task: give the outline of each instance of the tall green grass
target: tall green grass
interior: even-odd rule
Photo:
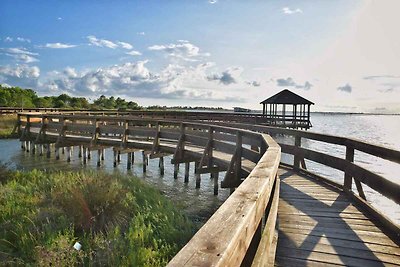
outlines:
[[[105,265],[110,266],[164,266],[190,238],[194,232],[194,226],[176,207],[156,190],[145,185],[135,178],[124,176],[118,176],[97,172],[63,172],[49,173],[36,170],[28,172],[12,172],[3,170],[1,182],[0,189],[0,262],[11,265],[70,266],[82,265],[87,266]],[[82,248],[79,252],[73,248],[75,242],[82,243]]]
[[[17,121],[17,115],[13,115],[15,114],[11,115],[0,115],[0,138],[7,138],[16,137],[16,135],[12,135],[12,131]]]

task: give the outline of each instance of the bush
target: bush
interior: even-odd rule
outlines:
[[[138,179],[124,176],[116,177],[99,172],[56,172],[56,173],[33,170],[29,172],[7,172],[8,177],[0,187],[0,261],[6,264],[33,264],[46,266],[105,265],[159,266],[167,263],[189,239],[194,232],[193,225],[171,202],[167,200],[156,190],[141,183]],[[72,247],[78,240],[82,245],[82,250],[77,251]]]

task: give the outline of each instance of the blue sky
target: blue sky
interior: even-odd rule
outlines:
[[[4,1],[0,1],[0,83],[8,85],[34,88],[40,95],[56,95],[63,93],[95,99],[101,94],[118,96],[134,100],[143,105],[191,105],[260,108],[259,102],[277,92],[287,88],[316,102],[315,110],[381,112],[400,112],[400,66],[396,59],[400,59],[399,20],[395,10],[400,10],[399,1],[237,1],[233,0],[149,1]]]

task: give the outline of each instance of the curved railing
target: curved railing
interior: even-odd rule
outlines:
[[[221,184],[222,187],[237,188],[181,251],[170,262],[171,266],[199,265],[216,266],[233,266],[252,262],[255,256],[259,259],[269,257],[273,248],[279,191],[279,179],[277,174],[281,152],[279,145],[269,135],[231,127],[213,125],[196,122],[184,122],[164,120],[134,119],[118,116],[97,116],[37,114],[20,114],[19,129],[22,142],[33,142],[33,145],[55,143],[56,149],[76,145],[83,145],[93,149],[106,146],[127,149],[142,149],[150,151],[150,158],[169,153],[173,155],[172,163],[177,164],[190,161],[197,161],[196,186],[200,186],[200,173],[226,172]],[[261,239],[262,225],[268,237]],[[263,249],[257,252],[260,241]],[[218,178],[214,175],[214,185]]]

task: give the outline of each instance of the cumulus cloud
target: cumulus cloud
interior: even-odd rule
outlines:
[[[186,61],[197,61],[196,57],[205,56],[209,56],[209,54],[207,53],[200,53],[200,48],[186,40],[178,40],[176,44],[170,43],[172,44],[164,45],[155,45],[148,47],[149,50],[154,51],[159,51],[164,52],[167,56],[182,59]]]
[[[142,55],[142,53],[138,51],[132,50],[128,52],[125,53],[132,56],[138,56]]]
[[[8,36],[3,40],[6,42],[12,42],[13,40],[14,39]]]
[[[38,53],[31,52],[24,48],[0,48],[0,51],[2,51],[2,53],[8,56],[12,57],[16,60],[25,63],[30,63],[40,61],[35,57],[39,55]]]
[[[119,41],[115,42],[108,40],[104,39],[100,39],[93,35],[89,35],[88,37],[87,35],[87,40],[88,40],[90,45],[92,45],[100,47],[105,47],[113,49],[120,48],[128,49],[129,50],[133,48],[134,47],[130,44],[126,42],[123,42]]]
[[[343,86],[339,86],[337,89],[337,90],[349,93],[353,92],[352,91],[352,87],[351,85],[347,83],[347,84]]]
[[[293,87],[301,89],[308,90],[312,88],[313,86],[309,81],[305,81],[305,83],[303,84],[299,84],[295,82],[293,78],[289,77],[287,78],[281,78],[276,80],[277,82],[277,86],[284,87]]]
[[[0,83],[4,83],[9,84],[14,86],[18,86],[28,88],[36,88],[38,84],[38,80],[40,75],[40,69],[36,66],[18,65],[14,67],[8,66],[0,66]]]
[[[283,9],[282,7],[282,12],[285,14],[290,15],[298,13],[302,13],[303,12],[300,8],[292,9],[288,7],[284,7]]]
[[[145,34],[145,32],[137,32],[137,35],[141,35],[144,36]]]
[[[64,19],[62,17],[58,17],[57,20],[59,20],[59,21]]]
[[[174,64],[170,64],[157,73],[152,72],[146,67],[147,61],[138,61],[87,71],[80,72],[72,68],[68,68],[61,72],[52,72],[49,78],[45,82],[41,84],[41,89],[55,94],[68,93],[73,95],[90,96],[95,96],[100,94],[147,98],[182,99],[189,99],[213,101],[231,101],[240,102],[242,99],[230,96],[228,97],[214,90],[206,89],[208,86],[202,87],[206,83],[213,85],[206,78],[206,73],[210,67],[215,66],[211,63],[205,63],[194,66],[186,67]]]
[[[208,3],[213,4],[217,3],[219,1],[217,0],[209,0]]]
[[[232,83],[237,83],[241,74],[243,71],[243,69],[239,67],[233,67],[226,70],[219,74],[220,73],[217,73],[207,76],[207,79],[210,81],[217,81],[222,84],[227,85],[234,84]]]
[[[77,45],[66,44],[57,42],[58,43],[47,43],[44,47],[48,48],[57,49],[64,49],[76,47]]]

